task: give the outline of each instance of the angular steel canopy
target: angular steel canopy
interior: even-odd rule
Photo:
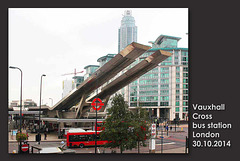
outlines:
[[[80,102],[83,106],[85,102],[86,97],[92,92],[115,76],[122,70],[128,66],[133,62],[136,61],[134,60],[152,47],[147,46],[137,43],[133,42],[124,49],[108,62],[105,64],[94,73],[80,85],[76,89],[71,92],[52,107],[51,106],[50,110],[65,110],[70,108]]]
[[[121,71],[127,67],[135,61],[134,60],[152,47],[147,46],[137,43],[133,42],[108,62],[105,64],[94,73],[74,90],[62,99],[49,110],[58,110],[58,111],[70,109],[74,105],[78,104],[76,113],[75,114],[75,118],[81,118],[91,107],[91,102],[96,96],[96,93],[91,96],[92,97],[87,98],[91,93],[117,75]],[[110,96],[133,81],[137,79],[144,74],[156,67],[160,63],[172,55],[172,53],[162,50],[156,50],[149,56],[144,60],[143,60],[114,80],[101,89],[101,92],[97,96],[97,97],[102,99],[106,105]]]
[[[103,99],[110,95],[111,95],[140,77],[141,76],[154,68],[160,63],[172,55],[172,53],[162,50],[158,50],[153,53],[153,54],[149,56],[144,60],[139,63],[132,68],[126,72],[109,84],[103,88],[102,89],[100,93],[98,95],[99,98]]]
[[[113,81],[101,89],[101,91],[98,95],[97,97],[101,99],[105,99],[105,98],[110,96],[116,92],[132,82],[137,79],[144,74],[156,67],[160,63],[172,55],[172,53],[162,50],[158,50],[153,53],[153,54],[149,56],[144,60],[139,63],[117,78]],[[93,101],[91,100],[97,96],[92,96],[93,97],[86,99],[89,101]],[[86,107],[83,112],[86,112],[90,107]]]

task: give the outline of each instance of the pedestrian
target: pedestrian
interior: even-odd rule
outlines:
[[[47,132],[46,131],[44,132],[45,140],[47,140]]]
[[[166,128],[167,132],[167,137],[168,135],[168,131],[169,129],[167,124]]]
[[[63,130],[61,130],[60,133],[60,137],[62,140],[63,136]]]
[[[159,124],[155,125],[157,126],[157,131],[159,131]]]

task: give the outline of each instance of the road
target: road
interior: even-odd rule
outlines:
[[[159,138],[156,139],[156,143],[155,150],[156,152],[161,153],[162,152],[161,148],[163,147],[163,153],[167,150],[172,150],[174,153],[174,149],[183,148],[185,148],[186,142],[186,136],[188,136],[188,128],[186,127],[181,131],[175,132],[174,129],[171,131],[169,131],[168,135],[168,137],[166,132],[164,132],[163,145],[161,143],[161,139]],[[76,153],[95,153],[95,147],[86,147],[82,148],[68,148],[76,151]],[[15,150],[18,151],[18,147],[16,142],[9,142],[9,148],[8,146],[9,152],[10,153],[12,153],[14,149]],[[148,141],[149,143],[148,139],[146,142],[147,146],[146,147],[140,146],[140,153],[149,153],[149,146]],[[98,147],[98,151],[101,153],[105,152],[106,153],[110,153],[113,151],[110,148]],[[50,142],[41,142],[41,145],[51,145],[61,142],[52,141]],[[122,153],[138,153],[138,149],[134,149],[130,150],[127,150]],[[30,146],[36,145],[38,143],[34,142],[29,142]],[[115,149],[117,153],[121,153],[119,149]]]

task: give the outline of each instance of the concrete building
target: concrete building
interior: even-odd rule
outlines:
[[[22,106],[25,107],[36,107],[37,106],[37,102],[36,104],[32,99],[24,99],[26,100],[22,100]],[[18,100],[13,100],[10,104],[11,109],[13,107],[19,107],[20,105],[20,101]]]
[[[64,97],[74,89],[74,81],[72,80],[67,80],[67,79],[63,81],[63,83],[62,90],[63,88],[62,99]]]
[[[82,76],[77,76],[75,75],[71,80],[67,80],[67,79],[63,81],[63,87],[62,87],[63,89],[62,98],[64,97],[78,86],[84,81],[84,77]]]
[[[84,80],[84,76],[74,76],[73,78],[74,84],[74,88],[78,88],[76,87],[79,86]]]
[[[149,42],[152,43],[152,48],[146,52],[136,60],[133,64],[138,62],[144,59],[155,51],[160,49],[168,51],[174,54],[173,55],[161,63],[157,67],[145,74],[135,81],[131,83],[128,87],[127,92],[125,89],[125,99],[126,97],[130,108],[133,109],[138,106],[148,109],[152,116],[160,118],[172,120],[175,118],[179,118],[182,120],[186,120],[188,115],[188,48],[178,48],[178,41],[182,38],[164,35],[161,35],[153,42]]]
[[[132,11],[130,10],[126,10],[124,13],[123,17],[121,21],[121,25],[118,31],[118,52],[119,52],[125,48],[125,47],[133,42],[137,42],[137,26],[135,26],[135,21],[133,16],[132,15]]]

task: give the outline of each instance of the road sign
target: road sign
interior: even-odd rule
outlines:
[[[151,129],[151,134],[152,138],[155,138],[156,136],[156,124],[152,124]]]
[[[29,147],[28,148],[28,144],[23,144],[21,148],[22,151],[24,152],[28,151]]]
[[[149,143],[149,150],[154,151],[155,149],[156,142],[154,138],[150,138]]]
[[[156,131],[156,124],[152,124],[151,127],[151,137],[149,141],[149,150],[153,152],[155,151],[155,145]]]
[[[101,102],[103,101],[99,98],[95,98],[92,103],[91,105],[95,111],[96,110],[99,111],[102,107],[103,105],[104,107],[104,103]],[[99,103],[95,102],[97,101],[101,103]],[[98,107],[97,108],[97,106],[98,106]]]

